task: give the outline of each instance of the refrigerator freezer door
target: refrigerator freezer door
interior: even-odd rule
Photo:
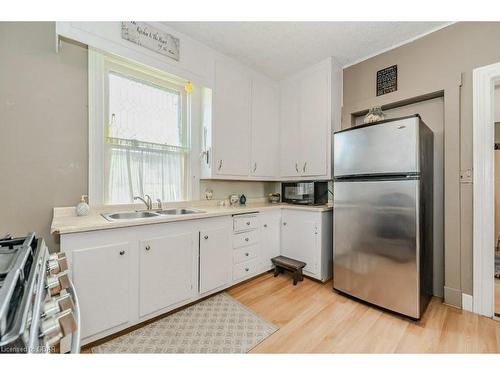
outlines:
[[[419,319],[418,236],[418,196],[419,180],[407,180],[335,181],[334,186],[335,211],[334,224],[334,288],[353,296],[380,306]]]
[[[419,172],[418,143],[419,117],[413,117],[339,132],[334,135],[334,177],[358,175],[389,174],[401,174],[415,172]]]

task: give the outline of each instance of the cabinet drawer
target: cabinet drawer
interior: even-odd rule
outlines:
[[[250,261],[239,264],[233,266],[233,280],[237,280],[254,275],[258,272],[259,268],[259,264],[258,259],[255,259]]]
[[[254,230],[254,231],[245,232],[236,234],[233,234],[233,248],[237,248],[254,244],[259,242],[259,232]]]
[[[242,215],[240,216],[234,216],[233,219],[233,229],[236,233],[237,232],[248,230],[257,229],[259,225],[259,221],[257,216],[255,215]]]
[[[233,251],[233,264],[237,264],[248,261],[257,257],[258,256],[258,252],[259,250],[258,245],[252,245],[254,246],[249,246],[237,249]]]

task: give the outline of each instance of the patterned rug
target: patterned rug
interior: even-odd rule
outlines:
[[[278,330],[278,327],[260,317],[226,293],[221,293],[180,311],[119,337],[92,348],[93,353],[111,354],[120,353],[246,353],[263,340]]]

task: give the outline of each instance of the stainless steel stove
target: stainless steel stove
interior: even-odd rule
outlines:
[[[71,281],[64,253],[56,253],[50,254],[44,240],[36,237],[35,233],[30,233],[27,237],[13,238],[8,235],[0,239],[0,353],[78,353],[80,349],[80,324],[78,299]]]

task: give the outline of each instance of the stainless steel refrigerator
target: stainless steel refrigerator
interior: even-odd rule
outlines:
[[[334,133],[334,289],[373,304],[417,319],[421,317],[432,294],[433,210],[433,133],[418,115],[383,121],[374,124],[362,125]]]

